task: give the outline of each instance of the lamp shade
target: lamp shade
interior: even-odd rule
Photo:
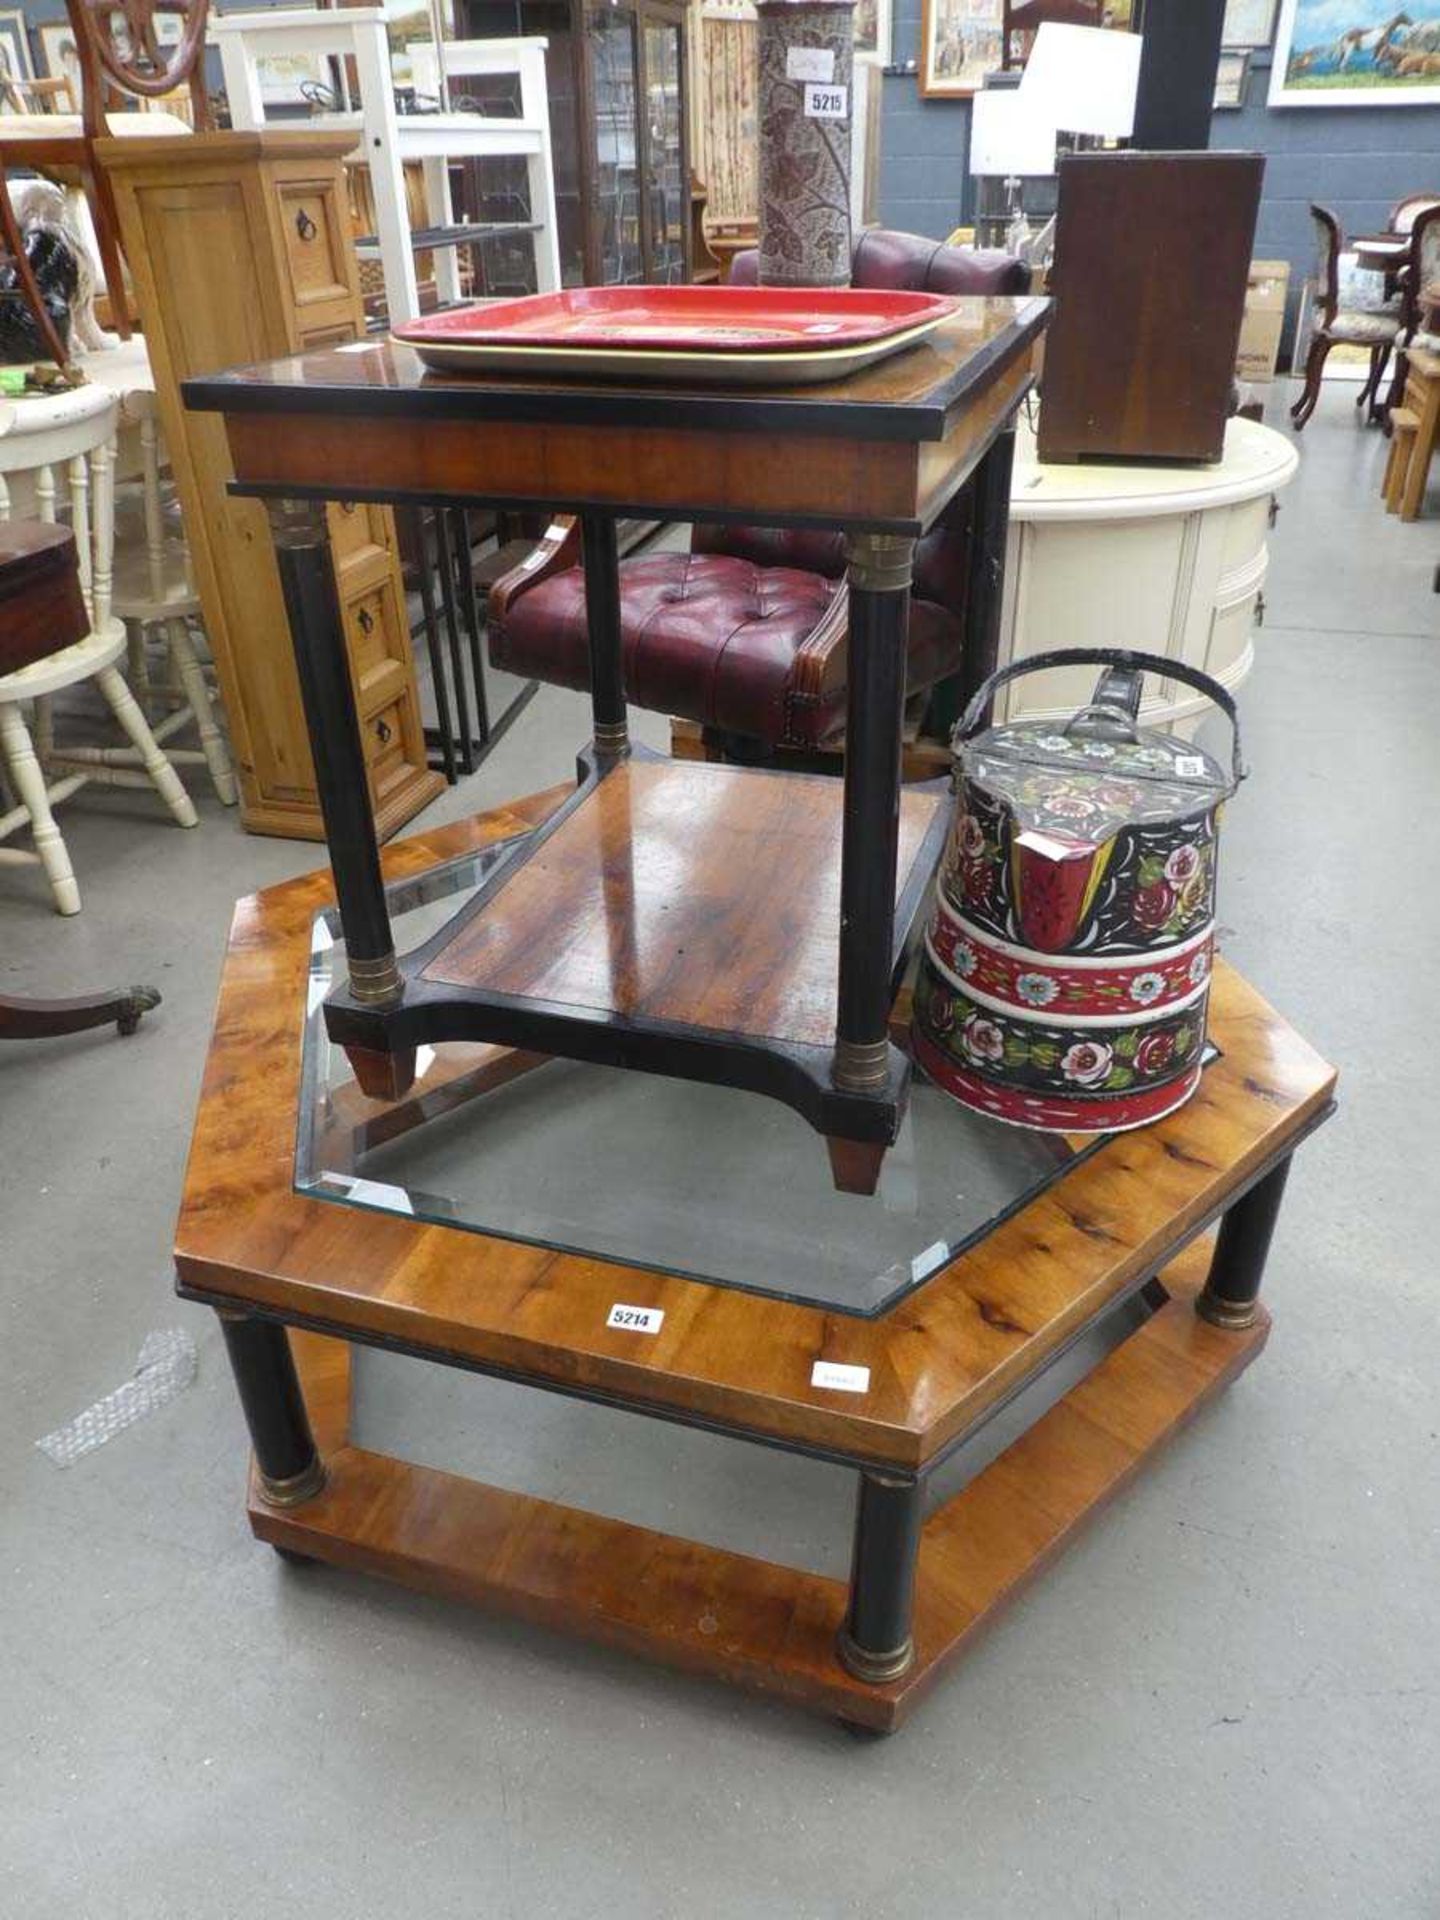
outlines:
[[[1056,123],[1036,111],[1019,90],[985,90],[973,95],[970,137],[970,173],[975,176],[1043,176],[1055,173]]]
[[[1140,35],[1116,30],[1047,23],[1040,26],[1017,94],[1037,117],[1066,132],[1112,139],[1127,138],[1132,134],[1142,41]]]

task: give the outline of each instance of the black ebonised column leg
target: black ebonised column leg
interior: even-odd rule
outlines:
[[[842,1664],[859,1679],[878,1685],[898,1678],[914,1661],[911,1631],[917,1558],[923,1515],[922,1485],[864,1471],[859,1476],[849,1607],[836,1647]]]
[[[1237,1331],[1252,1325],[1258,1316],[1258,1294],[1290,1167],[1290,1156],[1285,1158],[1227,1210],[1223,1217],[1205,1286],[1196,1301],[1196,1312],[1219,1327]]]
[[[325,1471],[316,1449],[285,1328],[247,1315],[220,1311],[219,1318],[260,1475],[262,1493],[268,1505],[294,1507],[316,1496],[325,1484]]]
[[[347,953],[350,995],[358,1002],[380,1006],[398,1001],[403,991],[383,887],[366,764],[352,686],[342,618],[334,581],[323,503],[282,498],[269,504],[271,527],[295,655]]]
[[[998,661],[1015,439],[1014,428],[1001,432],[982,460],[974,478],[971,573],[960,678],[962,711],[982,683],[995,669]]]
[[[602,758],[613,758],[628,751],[629,742],[624,685],[617,542],[614,518],[604,514],[586,513],[581,516],[595,752]]]
[[[837,1024],[833,1076],[836,1087],[855,1092],[883,1091],[889,1077],[889,1023],[907,635],[914,541],[907,537],[862,532],[849,538],[849,637]]]

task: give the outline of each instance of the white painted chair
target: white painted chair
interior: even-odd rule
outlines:
[[[80,910],[80,895],[64,840],[54,819],[54,807],[91,781],[117,786],[154,787],[180,826],[198,825],[196,812],[118,668],[126,648],[125,628],[111,609],[114,518],[113,471],[119,401],[103,388],[89,385],[60,394],[25,399],[0,407],[0,518],[29,517],[52,522],[65,514],[75,534],[82,591],[92,624],[86,639],[0,679],[0,760],[15,803],[0,816],[0,841],[30,825],[35,851],[0,846],[0,861],[38,861],[45,870],[58,911],[70,915]],[[130,743],[128,764],[112,764],[103,757],[110,749],[58,748],[54,738],[53,695],[92,679]],[[34,736],[26,718],[33,710]]]
[[[111,607],[128,632],[131,682],[151,720],[156,741],[166,743],[173,765],[207,767],[218,799],[226,806],[236,804],[237,788],[228,746],[217,720],[214,697],[196,648],[191,626],[200,621],[200,600],[190,574],[189,551],[164,478],[165,458],[154,390],[131,386],[121,400],[122,421],[138,426],[140,472],[136,480],[117,489],[114,580]],[[97,749],[107,765],[132,764],[130,748]],[[173,746],[173,737],[193,722],[199,734],[199,748]],[[157,680],[152,673],[151,650],[157,640],[165,655],[166,677]]]
[[[455,228],[447,163],[466,158],[524,156],[531,165],[531,201],[537,289],[558,290],[560,277],[548,107],[544,81],[544,39],[509,39],[489,43],[487,72],[519,74],[524,112],[519,119],[453,111],[399,115],[396,110],[384,10],[376,6],[324,10],[278,8],[269,12],[228,14],[212,22],[234,128],[259,130],[267,119],[260,64],[267,58],[314,59],[318,76],[328,84],[333,61],[343,109],[314,116],[307,125],[324,128],[353,125],[358,137],[354,161],[364,161],[370,174],[391,325],[418,317],[420,309],[414,257],[417,247],[435,254],[437,289],[442,302],[459,301],[462,292],[454,246],[463,243],[463,229]],[[419,241],[413,236],[405,201],[404,164],[416,160],[422,165],[429,232]],[[432,56],[428,75],[437,93],[440,79]],[[413,48],[418,80],[426,48]],[[357,80],[355,99],[349,91],[350,62]]]

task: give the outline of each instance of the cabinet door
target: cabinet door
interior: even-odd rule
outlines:
[[[682,22],[642,10],[641,14],[643,105],[641,152],[643,165],[645,238],[649,281],[660,285],[689,280],[688,245],[689,176],[684,133],[684,38]]]
[[[594,217],[598,231],[600,284],[642,284],[646,278],[641,193],[637,23],[633,11],[610,5],[589,12],[587,25],[592,81],[596,185]]]

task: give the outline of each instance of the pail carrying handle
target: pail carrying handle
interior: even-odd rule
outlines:
[[[1229,719],[1232,729],[1232,779],[1236,787],[1249,773],[1242,759],[1240,723],[1236,703],[1228,691],[1210,676],[1182,661],[1168,657],[1114,648],[1077,648],[1048,651],[1013,662],[991,674],[976,691],[954,730],[952,745],[969,741],[982,730],[990,703],[999,687],[1021,676],[1055,667],[1089,664],[1118,668],[1138,673],[1148,672],[1183,682],[1209,698]]]

